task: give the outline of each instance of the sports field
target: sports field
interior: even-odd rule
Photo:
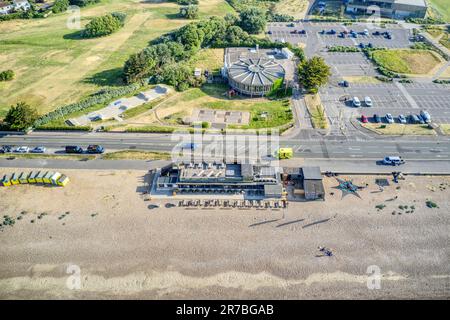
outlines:
[[[12,69],[17,74],[13,81],[0,83],[0,118],[4,116],[10,105],[18,101],[25,101],[38,108],[39,113],[45,113],[61,105],[74,102],[104,86],[120,85],[120,76],[121,68],[129,55],[144,48],[150,40],[171,30],[176,29],[190,21],[177,18],[179,7],[175,2],[158,2],[135,0],[103,0],[101,3],[81,9],[81,28],[92,18],[111,12],[119,11],[127,13],[127,19],[124,27],[117,32],[107,37],[92,39],[83,39],[79,36],[80,30],[69,29],[66,24],[70,14],[62,13],[44,19],[22,20],[15,20],[0,23],[0,61],[1,69]],[[200,0],[200,17],[211,15],[224,15],[234,10],[223,0]]]

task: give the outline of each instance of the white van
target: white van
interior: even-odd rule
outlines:
[[[383,159],[383,164],[388,165],[394,165],[392,166],[400,165],[405,163],[403,159],[401,157],[397,156],[388,156]]]

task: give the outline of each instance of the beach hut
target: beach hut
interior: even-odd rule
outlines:
[[[61,176],[62,175],[58,172],[54,173],[50,178],[51,184],[56,185],[58,185],[58,180]]]
[[[36,176],[36,183],[43,183],[43,178],[46,174],[46,172],[42,171]]]
[[[17,173],[13,173],[12,177],[11,178],[11,183],[12,185],[16,185],[19,184],[19,175]]]
[[[63,175],[58,179],[57,184],[60,186],[65,187],[69,181],[69,178],[67,176]]]
[[[28,184],[28,179],[29,173],[25,172],[21,172],[19,176],[19,180],[20,184]]]
[[[36,177],[39,173],[39,171],[32,171],[28,177],[28,183],[32,184],[36,183]]]
[[[43,182],[46,184],[51,184],[51,178],[54,174],[54,172],[50,172],[50,171],[46,173],[43,178]]]
[[[6,187],[7,186],[11,186],[11,182],[9,177],[8,175],[4,175],[1,181],[1,185]]]

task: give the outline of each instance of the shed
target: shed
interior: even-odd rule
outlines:
[[[43,183],[43,178],[46,174],[48,172],[43,171],[40,171],[36,177],[36,179],[35,177],[36,183]]]
[[[320,167],[302,167],[303,184],[304,192],[306,200],[319,200],[317,199],[325,200],[325,194]]]
[[[51,183],[51,178],[54,174],[54,172],[47,172],[44,176],[43,178],[43,182],[47,184],[51,184],[52,182]]]
[[[19,176],[19,180],[20,184],[28,184],[28,178],[29,174],[25,172],[22,172]]]
[[[32,184],[36,183],[36,177],[39,173],[39,171],[32,171],[28,177],[28,183],[32,183]]]
[[[264,193],[266,198],[280,198],[282,197],[283,189],[281,185],[279,184],[275,184],[273,185],[264,185]]]
[[[19,175],[16,173],[14,173],[11,178],[11,182],[14,186],[15,185],[19,184]]]
[[[69,181],[69,178],[67,176],[63,175],[58,179],[57,184],[60,186],[65,187]]]
[[[2,186],[11,186],[11,184],[10,179],[8,175],[4,175],[1,181]]]

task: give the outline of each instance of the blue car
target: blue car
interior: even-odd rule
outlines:
[[[195,150],[197,149],[198,145],[194,143],[185,143],[182,147],[182,149],[186,149]]]
[[[45,153],[46,149],[46,148],[42,146],[39,146],[34,148],[29,152],[32,153]]]

